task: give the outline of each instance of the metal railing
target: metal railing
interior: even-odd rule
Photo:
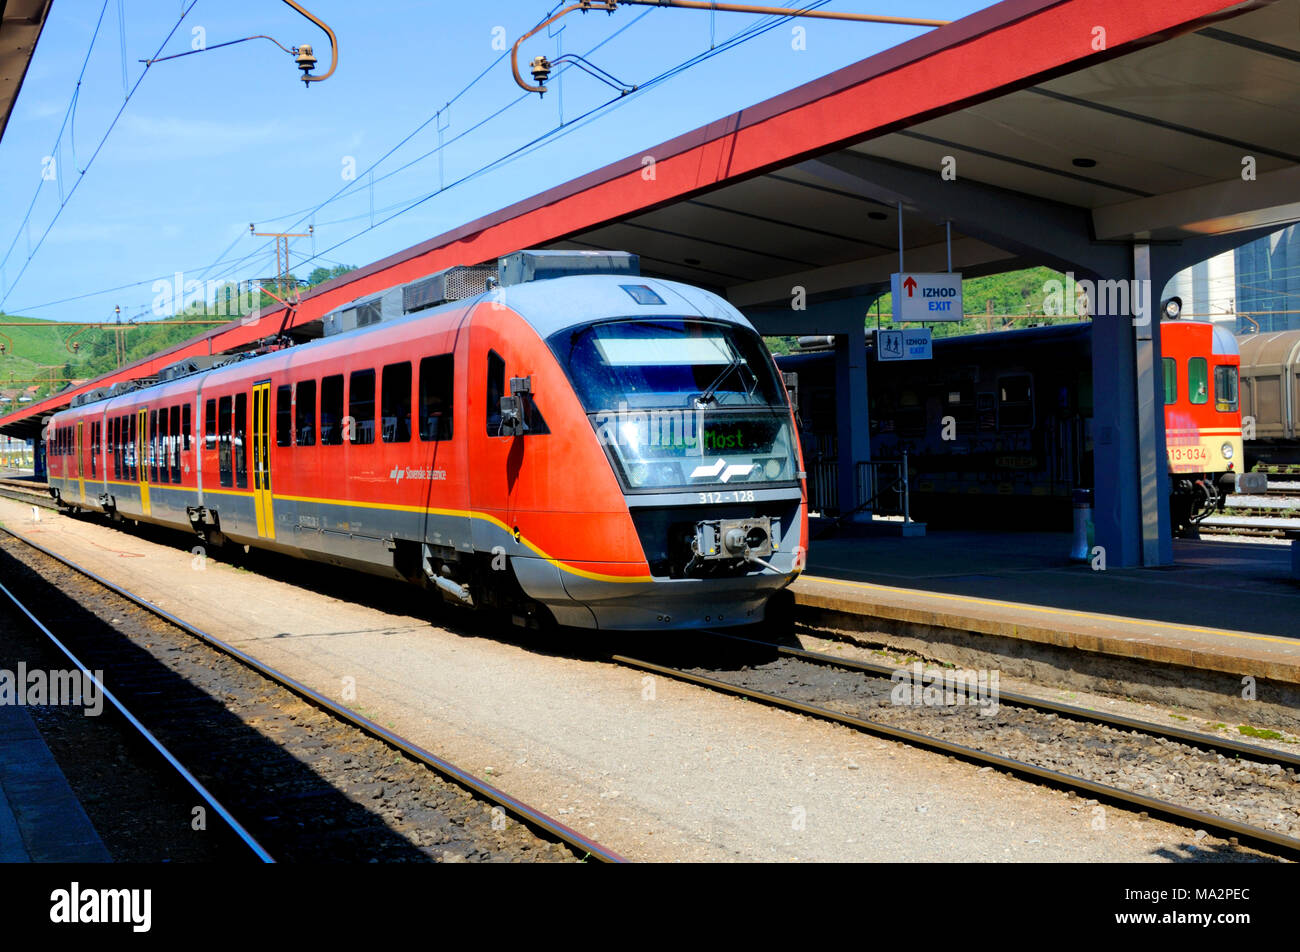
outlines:
[[[876,514],[902,516],[905,524],[910,524],[910,487],[908,475],[908,453],[904,451],[900,460],[877,460],[858,462],[856,472],[856,495],[860,502],[855,512],[869,510]]]
[[[809,510],[834,519],[837,525],[864,511],[883,516],[901,516],[904,525],[911,525],[913,521],[910,514],[910,487],[908,471],[908,457],[905,451],[900,460],[877,460],[857,462],[855,469],[855,507],[845,512],[839,504],[839,483],[840,465],[837,459],[821,459],[808,464],[808,500]]]

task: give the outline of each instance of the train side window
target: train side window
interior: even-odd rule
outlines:
[[[1215,372],[1215,398],[1216,410],[1220,412],[1236,412],[1238,408],[1238,368],[1229,364],[1216,365]]]
[[[942,401],[944,415],[949,415],[953,417],[955,423],[964,430],[975,422],[975,394],[974,383],[969,381],[961,381],[944,387]]]
[[[340,374],[324,377],[321,382],[320,431],[322,445],[341,445],[343,441],[342,437],[343,397],[343,376]]]
[[[182,442],[181,433],[181,406],[173,406],[170,410],[171,468],[171,479],[173,483],[182,483],[181,446]]]
[[[218,420],[219,482],[221,487],[233,487],[232,455],[231,450],[231,423],[232,397],[226,396],[220,398],[218,408]]]
[[[1162,370],[1164,393],[1164,404],[1169,405],[1177,403],[1178,397],[1177,368],[1176,358],[1166,357],[1162,359]]]
[[[159,434],[158,423],[158,410],[152,410],[149,415],[148,455],[149,471],[149,480],[155,483],[159,482],[158,467],[158,438]]]
[[[112,458],[113,479],[117,480],[121,479],[120,464],[120,444],[118,440],[118,432],[119,422],[118,418],[110,418],[108,422],[108,445]]]
[[[91,475],[93,479],[97,474],[97,467],[100,450],[99,431],[100,423],[92,420],[91,427]]]
[[[410,442],[412,369],[410,361],[383,366],[381,385],[381,418],[383,442]]]
[[[451,439],[453,432],[454,384],[454,355],[448,354],[422,358],[420,363],[419,376],[419,407],[420,439],[425,442]]]
[[[998,394],[999,398],[998,415],[999,429],[1032,429],[1034,420],[1032,377],[1027,374],[1001,377],[998,382]]]
[[[489,436],[500,436],[501,416],[500,406],[501,398],[506,395],[506,384],[505,363],[502,357],[494,351],[490,351],[488,357],[487,392],[487,432]],[[529,435],[549,434],[549,428],[533,400],[531,393],[524,393],[521,400],[524,432]]]
[[[487,369],[486,424],[487,436],[500,436],[501,419],[500,402],[505,393],[505,366],[504,359],[494,351],[490,351],[488,355]]]
[[[277,387],[276,394],[276,446],[285,447],[292,445],[292,430],[293,426],[292,413],[292,389],[290,385],[282,385]]]
[[[166,483],[171,482],[171,453],[173,442],[173,433],[170,422],[170,408],[162,408],[160,412],[159,428],[160,432],[159,442],[160,446],[159,459],[160,481]]]
[[[349,381],[348,407],[353,423],[351,442],[358,444],[373,444],[375,440],[375,384],[376,376],[374,368],[352,372]]]
[[[295,420],[296,442],[298,446],[314,446],[316,441],[316,396],[317,388],[315,380],[299,381],[296,385]]]
[[[246,441],[247,417],[247,393],[238,393],[235,398],[234,422],[233,427],[233,443],[235,482],[237,488],[247,488],[248,483]]]
[[[138,467],[141,463],[137,458],[137,414],[133,412],[127,416],[128,438],[126,442],[126,454],[128,474],[128,479],[133,482],[138,481]]]
[[[189,452],[192,447],[192,409],[191,404],[187,402],[182,408],[183,452]]]
[[[155,449],[154,458],[158,471],[157,481],[164,484],[170,481],[167,453],[169,444],[168,423],[168,410],[164,408],[158,411],[158,421],[154,431],[154,437]]]
[[[217,412],[215,399],[207,399],[205,406],[205,430],[204,439],[205,449],[209,451],[217,449],[218,441]]]
[[[1188,392],[1190,402],[1195,405],[1208,403],[1208,363],[1205,357],[1193,357],[1188,360]]]

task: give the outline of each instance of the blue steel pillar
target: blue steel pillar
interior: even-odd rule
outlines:
[[[867,363],[863,317],[859,315],[853,325],[837,335],[835,343],[836,391],[837,407],[836,411],[839,470],[838,493],[841,513],[848,513],[867,500],[859,497],[857,473],[859,464],[871,460]],[[854,521],[871,521],[871,511],[865,510],[854,517]]]
[[[1152,281],[1149,249],[1140,243],[1134,246],[1132,280],[1124,280],[1130,295],[1104,292],[1097,286],[1092,327],[1093,394],[1094,504],[1095,543],[1104,549],[1107,568],[1164,565],[1173,563],[1169,516],[1159,329],[1159,286]],[[1128,307],[1118,306],[1127,298]]]

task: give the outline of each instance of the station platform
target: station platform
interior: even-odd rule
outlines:
[[[111,862],[112,858],[90,821],[26,709],[15,705],[0,705],[0,863],[38,862],[80,863]]]
[[[1049,647],[1062,655],[1081,652],[1139,664],[1169,666],[1219,674],[1222,690],[1243,678],[1266,679],[1291,690],[1300,685],[1300,583],[1291,577],[1291,551],[1285,546],[1209,541],[1175,540],[1173,567],[1099,570],[1069,560],[1069,534],[933,531],[920,539],[882,536],[815,539],[810,547],[807,571],[791,588],[800,611],[835,623],[854,618],[860,631],[874,627],[897,634],[944,631],[963,634],[965,646],[997,640],[1001,651]]]

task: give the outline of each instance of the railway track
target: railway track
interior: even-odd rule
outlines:
[[[895,692],[903,684],[923,698],[915,670],[842,658],[718,632],[708,632],[727,649],[720,660],[706,668],[614,654],[611,660],[629,667],[848,726],[856,730],[947,755],[1178,823],[1292,859],[1300,859],[1300,755],[1200,733],[1101,713],[1009,692],[996,693],[992,712],[940,684],[937,703],[897,702]],[[921,680],[933,688],[929,672]]]
[[[29,480],[0,477],[0,496],[13,499],[47,509],[57,509],[57,506],[48,492],[48,484]]]
[[[16,588],[41,606],[41,619],[25,605],[20,609],[85,670],[101,670],[132,719],[210,796],[212,809],[247,833],[263,861],[482,861],[491,859],[624,862],[621,856],[474,776],[139,597],[6,528],[0,536],[0,555],[16,575],[6,594]]]
[[[265,863],[276,862],[271,855],[233,815],[153,732],[110,690],[97,677],[61,639],[35,614],[31,608],[4,584],[0,582],[0,593],[61,653],[67,658],[85,681],[93,684],[97,692],[147,747],[151,748],[180,781],[191,789],[203,806],[219,819],[253,859]]]
[[[1260,468],[1268,472],[1268,487],[1265,494],[1231,494],[1226,498],[1224,511],[1206,518],[1200,524],[1201,537],[1283,543],[1300,531],[1300,465],[1282,464]]]

